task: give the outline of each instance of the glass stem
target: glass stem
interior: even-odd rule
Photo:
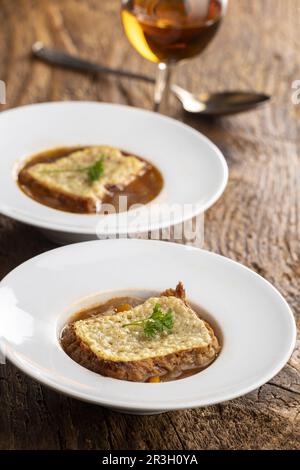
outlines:
[[[154,92],[154,112],[161,112],[166,111],[168,102],[169,92],[171,79],[172,69],[172,65],[164,63],[159,63],[157,70],[155,87]]]

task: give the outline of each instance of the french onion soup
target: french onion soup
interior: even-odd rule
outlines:
[[[154,382],[168,381],[183,378],[196,373],[210,365],[214,361],[221,349],[219,342],[212,328],[188,303],[182,282],[177,284],[176,289],[168,289],[156,297],[151,297],[145,300],[131,297],[120,297],[112,299],[103,304],[78,312],[64,328],[61,335],[61,344],[64,350],[74,361],[92,371],[105,376],[123,380],[139,382]]]
[[[160,192],[163,186],[163,177],[156,167],[141,157],[131,155],[116,148],[102,145],[82,148],[61,148],[49,150],[38,154],[27,160],[18,175],[18,184],[24,193],[40,203],[53,208],[69,212],[90,214],[94,213],[109,214],[108,206],[112,207],[115,212],[121,212],[128,209],[135,204],[146,204],[155,198]],[[122,195],[127,199],[124,207],[124,197],[120,203]]]

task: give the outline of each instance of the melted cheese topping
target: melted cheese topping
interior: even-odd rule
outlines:
[[[131,310],[109,316],[100,315],[89,319],[76,321],[74,325],[75,333],[92,351],[98,358],[116,361],[131,361],[157,357],[184,350],[208,346],[212,341],[210,334],[204,323],[193,310],[188,307],[179,299],[175,297],[153,297]],[[172,308],[174,322],[174,326],[171,332],[164,332],[153,338],[146,338],[143,332],[143,327],[137,326],[124,327],[122,326],[133,321],[146,319],[150,317],[156,303],[160,303],[163,313]]]
[[[95,199],[96,200],[101,199],[108,193],[107,186],[117,185],[122,188],[128,185],[138,176],[143,174],[146,168],[146,163],[133,156],[125,156],[117,149],[107,146],[89,147],[88,148],[74,152],[67,156],[50,163],[38,163],[28,168],[27,172],[40,183],[55,191],[63,192],[75,196]],[[103,159],[103,167],[104,171],[97,181],[92,182],[89,180],[87,171],[69,171],[71,170],[85,168],[95,164],[99,159]]]

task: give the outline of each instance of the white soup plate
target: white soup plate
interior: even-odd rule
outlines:
[[[274,287],[260,276],[238,263],[213,253],[181,245],[158,241],[125,239],[119,240],[94,241],[65,246],[42,254],[24,263],[8,274],[0,284],[0,336],[8,359],[25,373],[49,387],[76,398],[126,412],[139,414],[156,413],[164,411],[199,407],[223,402],[243,395],[259,387],[276,375],[288,360],[294,348],[296,333],[294,318],[288,304]],[[222,344],[221,354],[208,368],[192,376],[180,380],[162,383],[135,383],[105,377],[90,371],[74,362],[61,348],[59,338],[63,326],[76,311],[117,295],[128,293],[145,295],[159,292],[176,285],[179,280],[184,283],[189,300],[194,304],[201,306],[208,313],[204,315],[213,326]]]
[[[15,219],[41,228],[54,240],[63,243],[100,238],[118,234],[138,234],[178,224],[206,210],[220,197],[227,183],[228,173],[226,161],[217,147],[203,135],[189,127],[173,119],[151,112],[121,105],[90,102],[55,102],[29,105],[0,113],[0,212]],[[48,207],[33,200],[23,193],[16,183],[17,172],[25,160],[34,154],[51,148],[96,145],[102,144],[114,146],[128,152],[143,157],[158,167],[164,177],[164,186],[162,192],[149,204],[140,209],[122,213],[118,216],[114,214],[103,216],[98,215],[69,213]]]

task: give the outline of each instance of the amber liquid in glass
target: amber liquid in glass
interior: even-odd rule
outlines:
[[[211,40],[217,31],[222,18],[223,8],[222,0],[205,0],[201,3],[197,0],[125,0],[122,4],[122,20],[127,37],[135,49],[145,58],[153,62],[176,62],[183,59],[192,57],[202,52]]]

